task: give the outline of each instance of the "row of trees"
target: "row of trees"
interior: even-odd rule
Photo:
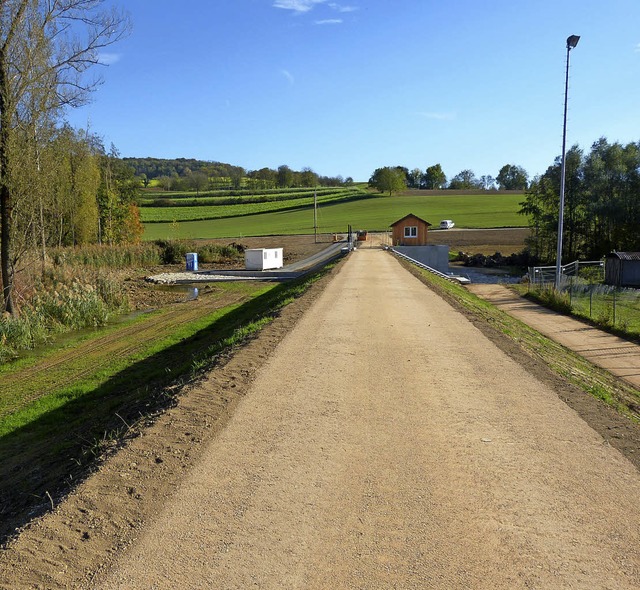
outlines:
[[[407,188],[418,189],[486,190],[525,190],[528,186],[529,181],[527,171],[520,166],[513,164],[507,164],[503,166],[496,177],[488,175],[477,178],[474,172],[468,169],[463,170],[448,181],[446,176],[440,164],[436,164],[423,171],[418,168],[411,170],[402,166],[378,168],[373,172],[368,184],[382,192],[393,193]]]
[[[598,259],[613,250],[624,251],[640,251],[640,142],[623,145],[619,143],[610,143],[603,137],[594,143],[587,154],[575,144],[566,154],[565,207],[563,229],[563,258],[564,262],[582,259]],[[529,216],[532,234],[528,249],[541,261],[554,261],[556,252],[561,168],[561,161],[559,157],[543,175],[535,178],[527,192],[520,212]]]
[[[147,187],[154,178],[162,189],[168,191],[194,190],[198,193],[205,190],[228,189],[267,189],[322,186],[339,186],[354,182],[351,178],[345,180],[341,176],[331,177],[319,175],[309,168],[304,168],[299,172],[286,165],[273,169],[266,167],[258,170],[248,171],[241,167],[223,163],[184,159],[166,160],[151,158],[124,158],[125,162],[132,167],[143,186]]]
[[[129,25],[127,18],[104,0],[7,0],[0,3],[0,269],[2,276],[2,300],[5,311],[12,314],[18,312],[14,300],[14,276],[17,263],[26,250],[37,245],[43,251],[50,244],[72,243],[104,237],[114,240],[128,233],[117,224],[124,218],[135,228],[135,209],[130,208],[122,183],[115,153],[106,154],[95,139],[59,125],[65,107],[82,105],[100,80],[86,78],[87,69],[99,62],[99,53],[125,35]]]

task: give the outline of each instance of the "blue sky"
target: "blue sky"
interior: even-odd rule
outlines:
[[[168,158],[183,157],[226,162],[252,169],[286,164],[296,170],[309,166],[319,174],[367,180],[375,168],[391,164],[423,169],[440,162],[448,178],[469,167],[477,176],[496,175],[505,163],[522,165],[531,176],[544,172],[561,150],[566,38],[573,33],[582,37],[571,55],[568,128],[568,145],[576,143],[586,149],[601,136],[624,143],[640,140],[640,0],[207,0],[122,0],[118,3],[131,14],[132,34],[102,57],[110,66],[99,69],[104,82],[89,105],[67,113],[73,126],[86,126],[117,147],[123,156]]]

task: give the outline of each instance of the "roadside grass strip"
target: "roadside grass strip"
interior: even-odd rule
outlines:
[[[593,364],[579,355],[543,335],[527,325],[499,309],[494,305],[478,297],[461,286],[433,275],[405,261],[400,261],[408,270],[450,302],[463,308],[484,323],[498,330],[520,345],[527,354],[541,360],[557,374],[563,377],[583,391],[601,400],[621,414],[634,421],[640,423],[640,391],[627,384],[607,371]]]

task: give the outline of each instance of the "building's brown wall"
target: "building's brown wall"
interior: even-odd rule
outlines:
[[[412,217],[408,217],[398,224],[392,227],[392,241],[393,245],[418,246],[427,245],[428,233],[428,226],[422,221]],[[404,229],[408,226],[417,226],[418,234],[416,238],[406,238],[404,235]]]

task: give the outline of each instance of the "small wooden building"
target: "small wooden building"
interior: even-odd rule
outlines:
[[[620,287],[632,287],[636,288],[640,287],[640,252],[614,252],[606,256],[605,265],[605,284]]]
[[[432,224],[412,214],[409,214],[404,217],[391,224],[392,232],[392,244],[395,246],[420,246],[427,245],[428,229]]]

